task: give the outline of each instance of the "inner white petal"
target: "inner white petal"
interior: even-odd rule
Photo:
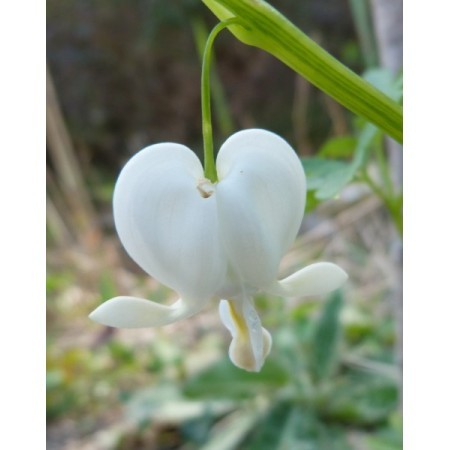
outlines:
[[[229,355],[231,360],[236,366],[249,371],[260,371],[266,357],[270,351],[272,342],[271,337],[267,330],[263,328],[250,298],[243,298],[236,300],[221,300],[219,307],[219,311],[222,321],[232,335],[232,341],[229,348]]]

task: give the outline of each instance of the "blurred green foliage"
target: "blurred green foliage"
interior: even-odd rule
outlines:
[[[353,442],[363,442],[368,449],[401,449],[401,423],[397,414],[398,380],[392,354],[393,323],[369,313],[375,304],[358,307],[346,304],[343,292],[338,291],[321,304],[311,299],[292,308],[282,307],[273,315],[274,306],[279,300],[259,295],[257,303],[273,330],[274,347],[261,373],[249,373],[235,367],[225,355],[226,349],[221,345],[222,358],[204,366],[200,371],[191,371],[186,364],[196,351],[162,336],[143,347],[125,343],[113,334],[103,334],[84,347],[73,343],[56,345],[57,337],[49,332],[47,391],[47,414],[50,425],[70,416],[85,434],[97,430],[102,417],[114,411],[120,416],[124,414],[131,427],[118,433],[109,449],[138,449],[138,442],[148,442],[142,448],[166,448],[161,443],[150,446],[145,430],[157,430],[158,439],[165,439],[176,449],[178,443],[190,443],[192,448],[225,450],[306,449],[316,450],[357,449]],[[52,303],[71,282],[70,276],[50,276],[49,297]],[[54,320],[67,321],[74,314],[62,307]],[[102,290],[109,295],[113,290],[105,274],[101,279]],[[200,344],[207,339],[206,335],[199,338]],[[170,428],[162,427],[161,423],[172,424]]]
[[[329,298],[320,309],[317,317],[295,311],[287,314],[274,335],[274,348],[261,373],[248,373],[238,369],[226,358],[189,377],[181,384],[182,390],[174,397],[181,401],[191,401],[193,405],[203,404],[203,408],[192,408],[192,416],[186,418],[189,422],[195,419],[196,440],[209,448],[208,443],[215,438],[216,428],[211,426],[216,421],[220,426],[221,433],[233,433],[235,423],[231,419],[229,423],[222,417],[224,409],[232,407],[229,418],[239,410],[254,417],[245,432],[238,440],[219,448],[236,449],[309,449],[320,450],[352,448],[350,435],[359,433],[364,441],[374,434],[373,430],[380,430],[380,436],[391,436],[391,447],[401,449],[401,433],[389,423],[396,416],[398,397],[398,380],[369,370],[357,369],[346,364],[344,355],[349,351],[349,344],[345,339],[345,329],[339,317],[343,304],[342,293],[336,293]],[[136,416],[133,408],[139,398],[139,416],[142,421],[143,412],[147,410],[149,420],[162,411],[155,405],[155,396],[150,396],[146,407],[141,404],[145,401],[141,391],[136,391],[131,400],[129,414]],[[374,342],[373,333],[368,333],[352,350],[363,348],[366,340]],[[386,349],[376,338],[378,357],[384,358]],[[162,409],[171,396],[164,394],[160,397],[160,405]],[[157,395],[161,388],[157,387],[149,390]],[[372,427],[372,432],[367,432],[368,427]]]

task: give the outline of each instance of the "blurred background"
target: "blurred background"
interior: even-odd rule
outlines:
[[[328,198],[317,194],[321,179],[311,175],[308,208],[297,242],[282,262],[281,276],[321,259],[336,262],[351,276],[343,291],[326,298],[301,301],[259,296],[256,304],[275,344],[261,374],[250,374],[233,367],[227,357],[230,336],[221,323],[215,306],[185,321],[157,329],[133,330],[108,329],[88,320],[88,314],[103,301],[116,295],[130,294],[170,303],[176,295],[141,271],[125,253],[116,237],[111,210],[112,191],[121,166],[136,152],[148,144],[167,141],[183,143],[201,155],[200,57],[208,32],[218,21],[199,0],[47,0],[47,397],[48,449],[53,450],[176,450],[264,450],[268,449],[319,450],[349,449],[388,450],[401,449],[401,242],[382,195],[364,182],[361,171],[383,179],[381,167],[388,167],[393,185],[401,183],[401,166],[392,143],[379,139],[372,144],[375,149],[337,195]],[[213,92],[213,108],[216,149],[233,131],[253,127],[265,128],[283,136],[305,161],[322,156],[339,165],[352,161],[363,123],[266,52],[244,45],[224,30],[216,41]],[[385,2],[360,0],[272,0],[272,4],[343,63],[388,91],[401,67],[401,52],[381,31],[394,18]],[[389,28],[401,34],[401,23]]]

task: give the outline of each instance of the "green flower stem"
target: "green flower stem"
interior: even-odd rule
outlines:
[[[403,220],[402,207],[403,199],[401,194],[396,196],[391,196],[382,190],[382,188],[376,184],[365,170],[361,175],[361,180],[365,182],[372,190],[383,202],[388,210],[399,235],[402,236],[403,234]]]
[[[239,19],[233,18],[224,21],[216,25],[211,32],[206,42],[204,50],[201,77],[201,96],[202,118],[202,127],[204,146],[204,171],[205,177],[214,183],[218,181],[217,171],[215,165],[211,113],[211,103],[210,98],[211,94],[210,85],[210,71],[212,55],[212,47],[215,39],[219,32],[230,25],[239,23]]]
[[[388,163],[385,156],[383,147],[377,143],[375,150],[376,157],[379,170],[388,196],[391,197],[395,197],[395,190],[390,172]]]
[[[369,0],[350,0],[349,5],[352,13],[353,19],[357,33],[359,39],[364,60],[367,67],[374,67],[378,65],[378,57],[376,44],[372,24]]]
[[[286,18],[267,3],[261,0],[202,0],[222,21],[233,17],[238,17],[242,27],[231,26],[230,31],[239,39],[246,44],[256,46],[272,54],[351,111],[365,118],[376,125],[397,141],[402,142],[403,133],[402,128],[402,107],[338,61],[306,35]]]
[[[211,60],[211,74],[210,72],[211,85],[212,115],[216,118],[218,127],[222,136],[228,136],[232,134],[234,130],[234,123],[226,100],[223,86],[218,76],[215,66],[216,64],[213,50]],[[197,50],[201,62],[209,32],[208,28],[200,18],[194,18],[192,21],[192,27]]]

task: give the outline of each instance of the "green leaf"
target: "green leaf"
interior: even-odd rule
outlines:
[[[239,19],[241,25],[233,25],[228,28],[236,37],[246,44],[258,47],[272,54],[313,84],[336,100],[351,111],[373,123],[401,143],[403,134],[402,127],[402,107],[365,80],[357,75],[338,61],[306,35],[278,11],[269,4],[261,0],[202,0],[221,21],[234,17]]]
[[[353,174],[352,164],[339,161],[317,158],[306,158],[302,161],[307,180],[307,185],[308,191],[314,190],[316,200],[325,200],[336,196],[342,189],[347,184],[352,180]]]
[[[306,203],[306,205],[305,212],[308,213],[315,210],[317,206],[322,202],[318,199],[315,194],[315,191],[311,190],[307,190]]]
[[[181,423],[198,419],[215,417],[220,416],[231,411],[236,406],[230,401],[200,401],[184,398],[184,397],[176,384],[162,384],[157,386],[136,390],[126,403],[125,413],[128,420],[137,424],[143,424],[153,420],[162,422]]]
[[[354,174],[361,168],[365,165],[368,159],[370,152],[372,146],[377,139],[381,138],[380,130],[371,124],[366,124],[361,131],[358,136],[354,159],[353,158],[352,165],[352,170]]]
[[[372,68],[363,73],[363,77],[370,83],[378,89],[394,100],[399,101],[402,97],[402,77],[400,76],[396,78],[392,72],[388,69],[379,67],[380,68]]]
[[[393,434],[389,435],[385,433],[384,435],[374,436],[368,437],[366,444],[368,450],[403,450],[403,442],[401,434]]]
[[[247,409],[243,408],[231,414],[225,419],[225,423],[221,423],[217,431],[211,436],[210,436],[206,445],[202,446],[199,450],[237,450],[242,448],[241,443],[249,432],[254,428],[255,424],[263,413],[261,410],[255,408]]]
[[[369,375],[361,375],[347,378],[342,384],[333,389],[332,394],[328,400],[324,410],[324,415],[328,418],[350,424],[359,425],[374,425],[386,420],[389,416],[397,408],[398,394],[398,388],[395,382],[387,378]]]
[[[318,380],[322,380],[331,375],[336,365],[337,359],[337,350],[339,339],[341,335],[341,327],[339,317],[343,301],[342,294],[340,290],[333,293],[325,304],[321,315],[318,320],[313,333],[311,353],[311,368],[313,376]]]
[[[339,136],[327,140],[325,144],[320,148],[317,154],[319,157],[324,158],[338,159],[347,158],[351,157],[353,155],[355,148],[357,144],[357,139],[353,136]]]
[[[366,440],[366,445],[368,450],[403,450],[403,432],[401,412],[396,411],[389,416],[389,422],[388,426],[384,427],[369,435]]]
[[[357,34],[362,55],[366,66],[371,67],[375,66],[378,60],[377,49],[373,28],[371,10],[369,0],[350,0],[349,4]]]
[[[280,444],[283,435],[286,431],[286,427],[288,420],[292,413],[293,408],[291,404],[284,402],[276,404],[266,415],[256,427],[256,432],[252,435],[245,446],[244,444],[244,450],[276,450],[280,448]]]
[[[369,157],[371,149],[376,141],[381,135],[380,131],[376,127],[371,124],[366,124],[358,136],[353,160],[349,163],[340,161],[318,158],[306,158],[302,160],[307,179],[308,190],[315,190],[315,197],[319,200],[325,200],[337,196],[344,187],[353,180],[360,169],[364,167]]]
[[[346,444],[343,431],[335,426],[326,426],[309,410],[311,409],[296,405],[287,401],[282,401],[277,403],[259,424],[255,428],[255,432],[248,439],[246,445],[242,446],[243,450],[290,450],[294,449],[309,450],[316,450],[320,449],[333,450],[348,450],[348,444]]]
[[[286,385],[289,381],[289,375],[284,367],[273,359],[268,359],[259,373],[247,372],[234,366],[228,359],[219,362],[211,366],[189,379],[184,386],[184,392],[187,396],[199,398],[230,398],[241,399],[251,397],[263,393],[267,393],[277,390]]]

